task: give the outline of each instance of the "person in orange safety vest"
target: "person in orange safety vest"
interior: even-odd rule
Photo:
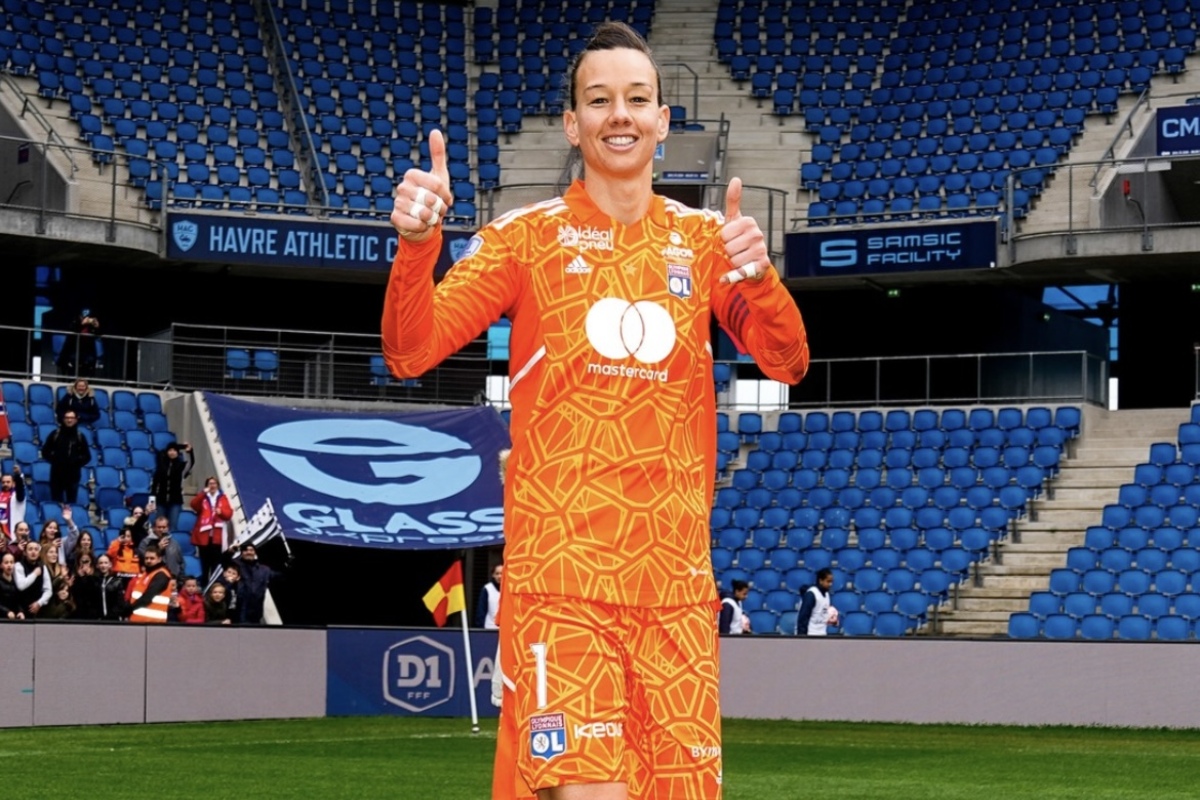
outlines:
[[[142,555],[143,571],[129,583],[126,600],[130,603],[129,621],[137,623],[167,623],[171,598],[175,591],[175,582],[166,566],[162,563],[161,554],[156,544],[149,544]]]

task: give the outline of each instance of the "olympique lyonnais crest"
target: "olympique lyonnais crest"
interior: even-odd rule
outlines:
[[[530,720],[530,750],[533,757],[548,760],[566,751],[566,737],[565,714],[561,713],[533,716]]]
[[[199,228],[196,223],[189,221],[179,221],[174,223],[172,230],[172,234],[174,242],[182,251],[187,252],[195,245],[198,239]]]
[[[667,272],[668,286],[670,294],[685,299],[692,295],[692,282],[691,271],[688,266],[673,264],[667,264]]]

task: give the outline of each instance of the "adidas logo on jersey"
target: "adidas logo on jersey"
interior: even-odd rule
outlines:
[[[573,260],[569,262],[565,268],[566,274],[590,274],[591,268],[583,259],[581,256],[576,256]]]

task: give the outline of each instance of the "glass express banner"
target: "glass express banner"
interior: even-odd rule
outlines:
[[[998,249],[998,223],[992,219],[964,223],[859,229],[834,228],[785,234],[786,277],[793,278],[888,274],[902,272],[995,268]]]
[[[252,216],[170,212],[167,221],[167,257],[174,260],[305,268],[331,268],[364,271],[388,271],[396,254],[398,236],[390,224],[326,222],[297,219],[279,215]],[[435,274],[441,275],[462,255],[473,232],[446,230]]]
[[[1157,154],[1161,156],[1188,155],[1200,153],[1200,106],[1177,106],[1156,109]]]
[[[287,537],[304,541],[392,549],[442,549],[492,545],[503,542],[503,503],[497,454],[509,446],[508,428],[490,405],[457,410],[410,413],[338,413],[273,406],[204,393],[244,508],[257,510],[269,498]]]
[[[472,663],[468,672],[461,629],[330,629],[327,635],[327,716],[416,715],[447,717],[470,717],[470,690],[475,692],[477,714],[481,717],[496,717],[499,711],[491,702],[491,682],[497,645],[497,631],[472,631],[469,635]]]

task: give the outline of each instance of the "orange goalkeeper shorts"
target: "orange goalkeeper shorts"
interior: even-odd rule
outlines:
[[[721,761],[716,614],[712,604],[675,608],[625,608],[567,598],[512,595],[501,623],[501,659],[507,681],[498,738],[494,798],[506,797],[508,778],[504,762],[515,758],[511,797],[526,797],[531,791],[570,784],[626,782],[631,800],[706,800],[720,797]]]

